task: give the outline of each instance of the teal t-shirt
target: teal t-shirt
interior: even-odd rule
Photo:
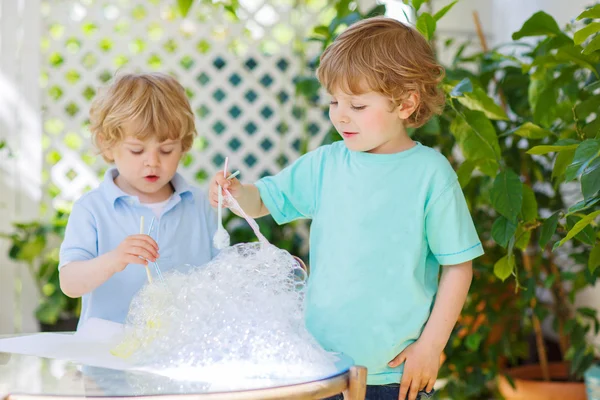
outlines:
[[[436,151],[418,143],[411,149],[395,154],[373,154],[348,150],[343,142],[336,142],[306,154],[275,176],[263,178],[256,183],[263,202],[276,221],[281,224],[300,218],[311,218],[310,247],[310,265],[311,269],[305,301],[306,323],[308,329],[326,350],[344,353],[354,359],[355,363],[368,368],[368,384],[400,383],[403,367],[389,368],[386,364],[420,336],[432,309],[438,286],[439,266],[457,264],[471,260],[484,253],[455,173],[446,158]]]

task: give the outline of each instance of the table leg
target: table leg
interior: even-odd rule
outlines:
[[[352,366],[349,371],[349,385],[348,389],[344,393],[344,400],[364,400],[366,393],[367,369],[361,366]]]

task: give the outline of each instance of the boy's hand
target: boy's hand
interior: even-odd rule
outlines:
[[[223,190],[223,195],[225,196],[224,190],[227,189],[233,197],[237,199],[242,195],[243,191],[243,186],[240,181],[236,178],[226,179],[224,176],[223,171],[222,171],[215,174],[209,185],[209,198],[210,202],[213,207],[218,207],[218,186],[220,185]],[[228,206],[225,201],[222,206]]]
[[[393,359],[388,365],[393,368],[405,363],[403,374],[400,384],[399,400],[415,400],[419,391],[424,389],[427,393],[432,391],[439,371],[441,351],[437,351],[434,347],[427,344],[416,341],[403,350],[400,354]]]
[[[158,246],[154,239],[148,235],[142,234],[137,234],[126,237],[115,250],[110,252],[111,258],[115,261],[111,265],[115,265],[117,272],[124,270],[128,264],[148,264],[147,260],[154,261],[159,257]]]

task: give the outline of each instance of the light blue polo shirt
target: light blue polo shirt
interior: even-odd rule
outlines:
[[[140,233],[140,217],[144,216],[146,234],[150,226],[151,220],[155,216],[150,208],[140,203],[138,197],[129,195],[116,186],[114,179],[119,172],[114,168],[107,171],[99,187],[83,195],[74,205],[66,229],[65,236],[60,249],[60,259],[59,268],[71,262],[90,260],[115,249],[128,236]],[[176,174],[171,182],[174,188],[174,193],[168,202],[149,233],[158,244],[160,256],[157,261],[163,274],[173,269],[184,271],[190,268],[185,264],[199,266],[210,261],[217,253],[212,244],[212,240],[217,226],[216,216],[205,194],[198,188],[188,185],[180,174]],[[121,272],[117,273],[93,291],[83,296],[79,327],[89,318],[94,317],[123,323],[126,318],[131,300],[147,281],[146,271],[143,265],[130,264]],[[150,271],[155,272],[150,263]]]
[[[311,218],[310,251],[311,273],[305,300],[306,326],[326,350],[345,353],[358,364],[368,367],[368,384],[400,383],[403,367],[389,368],[386,364],[419,337],[430,314],[437,290],[440,265],[451,265],[469,261],[484,253],[455,173],[443,155],[418,143],[415,147],[399,153],[383,155],[349,151],[341,141],[308,153],[274,177],[266,177],[256,183],[264,203],[276,221],[281,224],[300,218]]]

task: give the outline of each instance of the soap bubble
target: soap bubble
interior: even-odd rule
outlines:
[[[117,355],[129,358],[135,364],[153,372],[179,379],[208,382],[214,387],[234,387],[237,383],[245,387],[262,386],[272,381],[298,382],[324,378],[335,373],[335,356],[321,348],[305,327],[303,303],[306,287],[306,274],[297,261],[287,252],[265,242],[239,244],[223,249],[216,258],[204,266],[191,268],[185,273],[174,271],[164,274],[165,279],[145,286],[133,299],[125,326],[125,339],[113,352]]]

